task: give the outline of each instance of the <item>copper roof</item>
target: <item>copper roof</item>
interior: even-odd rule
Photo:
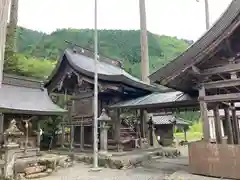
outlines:
[[[165,105],[170,107],[171,106],[174,104],[180,103],[183,102],[193,102],[194,104],[198,104],[197,100],[184,93],[177,91],[173,92],[159,93],[153,93],[145,96],[130,100],[122,102],[117,103],[109,107],[112,108],[134,108],[138,109],[139,108],[158,107]]]

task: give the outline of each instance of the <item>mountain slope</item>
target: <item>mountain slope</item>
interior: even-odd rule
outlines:
[[[18,51],[28,56],[46,59],[53,59],[57,60],[60,55],[65,48],[69,45],[65,42],[66,40],[79,45],[83,47],[93,49],[93,30],[89,29],[84,29],[80,30],[74,29],[61,29],[54,32],[49,35],[29,30],[30,29],[18,28]],[[101,55],[107,56],[111,58],[122,60],[125,69],[132,74],[136,76],[140,77],[140,62],[141,58],[140,43],[140,31],[132,30],[99,30],[99,51]],[[177,56],[186,49],[189,45],[187,40],[180,40],[174,37],[163,36],[159,36],[149,32],[148,35],[149,48],[150,70],[151,72],[165,65],[171,60]]]

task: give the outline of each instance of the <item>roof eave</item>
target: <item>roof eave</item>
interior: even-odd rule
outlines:
[[[14,114],[21,114],[42,116],[56,116],[60,115],[61,116],[66,114],[68,112],[66,111],[61,111],[63,110],[57,111],[58,110],[54,111],[46,111],[34,110],[30,110],[18,109],[4,108],[0,107],[0,111],[1,113]]]
[[[179,56],[165,66],[159,69],[150,75],[149,77],[152,82],[160,83],[165,79],[171,76],[172,69],[174,69],[175,65],[176,62],[180,63],[182,67],[180,69],[178,65],[179,70],[174,72],[176,73],[174,74],[181,74],[183,69],[185,69],[191,66],[194,61],[196,60],[196,56],[200,53],[202,54],[201,56],[202,60],[206,53],[201,53],[207,48],[211,47],[210,45],[214,43],[217,38],[223,34],[232,22],[236,18],[239,13],[240,1],[238,0],[233,0],[227,9],[222,15],[216,23],[207,31],[206,31],[204,35]],[[204,45],[205,49],[197,47]],[[198,51],[194,51],[193,52],[194,48],[199,50]],[[198,61],[201,60],[198,56]],[[208,38],[210,37],[214,37],[212,39]],[[187,61],[191,61],[192,62],[187,62]],[[173,79],[177,77],[177,76],[173,78]]]

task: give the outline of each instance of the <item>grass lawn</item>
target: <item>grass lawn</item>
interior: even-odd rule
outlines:
[[[188,133],[187,131],[187,141],[193,141],[200,140],[202,137],[202,133],[200,132],[193,132],[189,131]],[[175,133],[174,135],[179,141],[184,140],[184,133]]]
[[[187,132],[187,141],[194,141],[202,139],[202,124],[200,120],[199,122],[195,123],[191,126]],[[184,140],[184,133],[182,132],[175,132],[174,134],[175,138],[179,140],[180,141]]]

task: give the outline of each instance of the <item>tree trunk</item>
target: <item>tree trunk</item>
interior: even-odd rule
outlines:
[[[9,72],[11,73],[15,71],[17,60],[15,52],[17,51],[17,31],[18,13],[18,1],[20,0],[11,0],[10,17],[9,23],[8,25],[6,42],[5,53],[5,58],[4,71]]]
[[[0,86],[2,83],[2,75],[4,60],[5,49],[6,35],[7,22],[9,9],[10,1],[11,0],[1,0],[0,3]]]

